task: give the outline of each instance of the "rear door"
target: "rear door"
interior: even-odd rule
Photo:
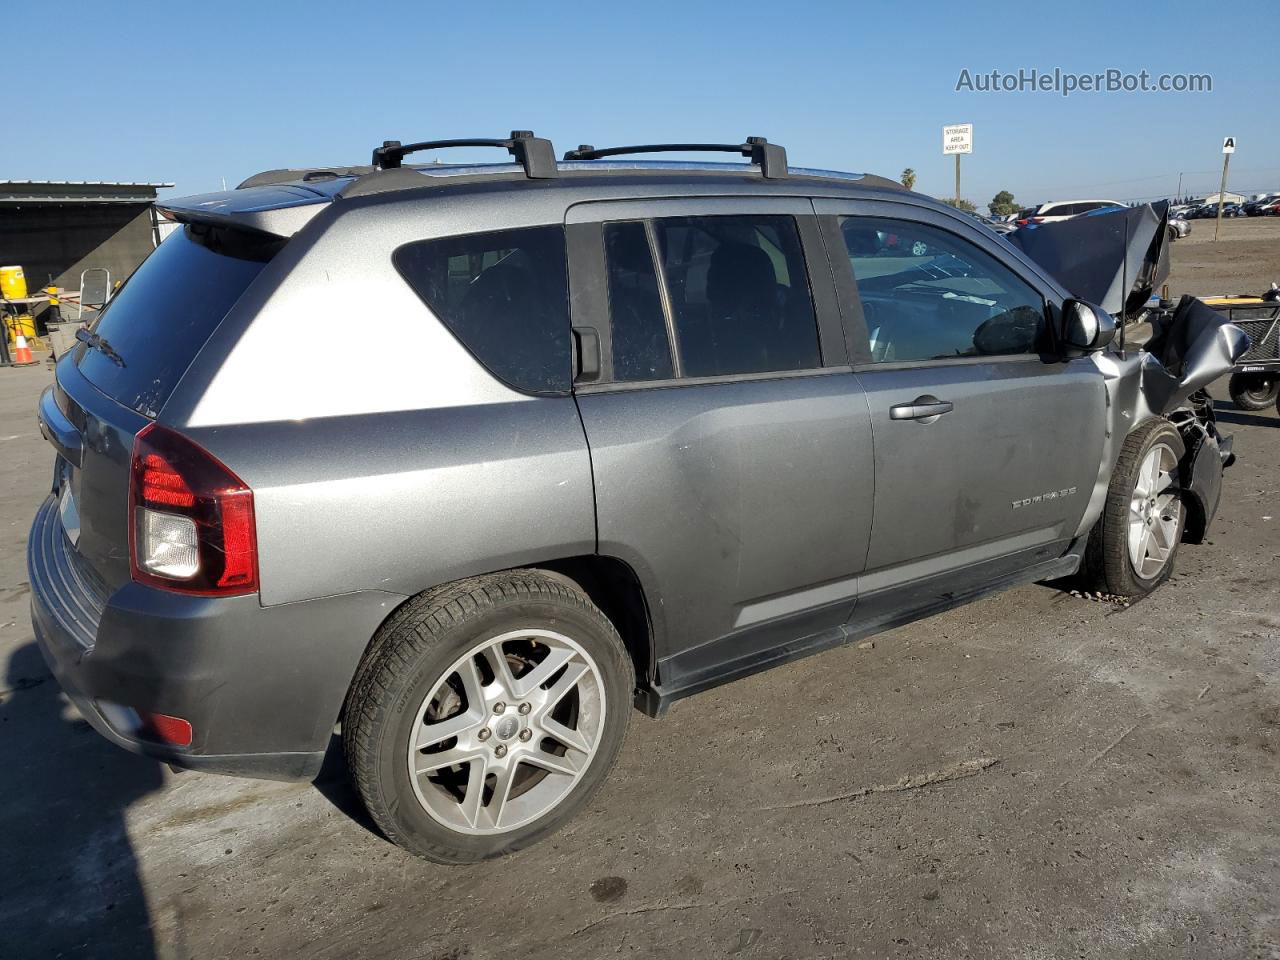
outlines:
[[[843,254],[834,264],[841,291],[857,301],[862,355],[854,369],[867,394],[875,440],[875,499],[873,528],[860,597],[860,619],[898,603],[930,603],[954,588],[958,572],[982,582],[1062,554],[1083,517],[1096,478],[1104,440],[1106,399],[1101,375],[1090,359],[1061,361],[1054,347],[1046,307],[1058,297],[995,238],[965,222],[925,208],[878,201],[818,200],[829,247]],[[878,250],[872,238],[890,233],[904,239],[897,251]],[[940,584],[937,596],[921,586],[931,580]]]
[[[575,332],[588,369],[575,388],[592,456],[600,551],[633,565],[654,602],[663,686],[678,687],[702,670],[719,670],[726,661],[759,656],[784,640],[838,631],[852,608],[869,538],[873,490],[870,428],[866,400],[850,371],[830,272],[809,200],[781,198],[716,198],[581,204],[570,209],[568,223]]]

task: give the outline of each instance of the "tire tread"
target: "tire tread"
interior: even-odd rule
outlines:
[[[1176,427],[1165,418],[1156,418],[1136,428],[1125,440],[1113,471],[1103,510],[1087,541],[1084,568],[1086,582],[1094,589],[1118,596],[1141,596],[1151,591],[1171,574],[1176,556],[1176,549],[1161,575],[1149,584],[1144,585],[1133,576],[1128,558],[1127,521],[1133,476],[1157,434],[1169,434],[1176,452],[1181,453],[1184,445]]]

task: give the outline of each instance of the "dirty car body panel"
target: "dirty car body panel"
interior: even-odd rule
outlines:
[[[317,180],[276,171],[235,190],[167,204],[184,229],[161,245],[155,264],[180,253],[197,278],[226,268],[238,283],[195,338],[194,354],[174,353],[156,390],[125,396],[146,349],[110,326],[131,309],[125,296],[102,312],[95,336],[63,359],[38,415],[56,455],[55,479],[33,526],[28,556],[36,637],[61,683],[91,723],[116,744],[184,766],[253,776],[314,777],[369,639],[407,598],[481,573],[610,557],[635,573],[645,618],[637,702],[656,714],[684,695],[1001,588],[1074,571],[1125,435],[1149,417],[1189,415],[1189,484],[1211,520],[1225,449],[1191,397],[1236,342],[1199,318],[1171,334],[1165,353],[1067,354],[1054,339],[1062,303],[1072,295],[1048,267],[946,207],[872,177],[800,175],[768,182],[739,165],[562,164],[557,179],[527,180],[507,166],[332,172]],[[787,295],[811,297],[817,360],[790,371],[633,384],[582,374],[584,344],[617,336],[603,279],[602,224],[735,215],[781,216],[793,224],[804,266]],[[1039,353],[879,364],[839,219],[870,216],[927,224],[1003,264],[1039,297],[1046,338]],[[498,377],[407,282],[395,259],[408,244],[534,227],[566,231],[566,318],[578,338],[564,357],[565,388],[531,394]],[[139,579],[131,566],[137,438],[159,428],[182,435],[252,491],[257,562],[253,592],[229,596],[174,592]],[[185,717],[194,734],[185,746],[148,740],[144,716]],[[954,405],[936,419],[890,413],[925,396]],[[145,264],[124,289],[135,301],[161,279]],[[989,300],[950,296],[967,309]]]

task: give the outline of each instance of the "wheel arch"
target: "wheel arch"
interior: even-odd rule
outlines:
[[[342,716],[356,679],[360,675],[363,665],[375,652],[378,636],[394,623],[411,602],[423,596],[445,593],[455,586],[473,578],[515,571],[538,571],[564,578],[583,591],[615,626],[633,663],[637,689],[637,703],[642,705],[647,702],[640,694],[651,688],[656,679],[656,648],[655,623],[650,611],[650,599],[639,576],[632,566],[619,558],[600,554],[586,554],[555,558],[491,570],[426,587],[403,600],[387,613],[371,634],[348,682],[348,690],[338,714]]]

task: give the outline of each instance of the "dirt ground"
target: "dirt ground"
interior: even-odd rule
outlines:
[[[1280,430],[1276,413],[1220,412],[1241,460],[1227,472],[1222,508],[1206,545],[1184,548],[1176,577],[1152,598],[1123,609],[1044,586],[1025,587],[877,637],[873,647],[834,650],[684,701],[662,722],[636,715],[619,766],[592,806],[553,839],[501,862],[452,870],[413,859],[375,835],[337,772],[315,785],[244,781],[168,770],[110,747],[66,706],[32,644],[23,546],[31,517],[48,484],[52,454],[35,429],[34,402],[52,374],[43,367],[0,371],[0,672],[0,957],[281,957],[430,959],[651,957],[840,958],[1280,958]],[[1280,275],[1280,220],[1229,222],[1218,245],[1206,220],[1174,248],[1174,291],[1254,290]]]
[[[1214,241],[1215,220],[1192,220],[1190,236],[1174,243],[1171,249],[1171,272],[1168,282],[1171,296],[1175,299],[1186,293],[1201,296],[1235,293],[1259,294],[1273,283],[1280,283],[1280,216],[1223,219],[1219,241]]]

